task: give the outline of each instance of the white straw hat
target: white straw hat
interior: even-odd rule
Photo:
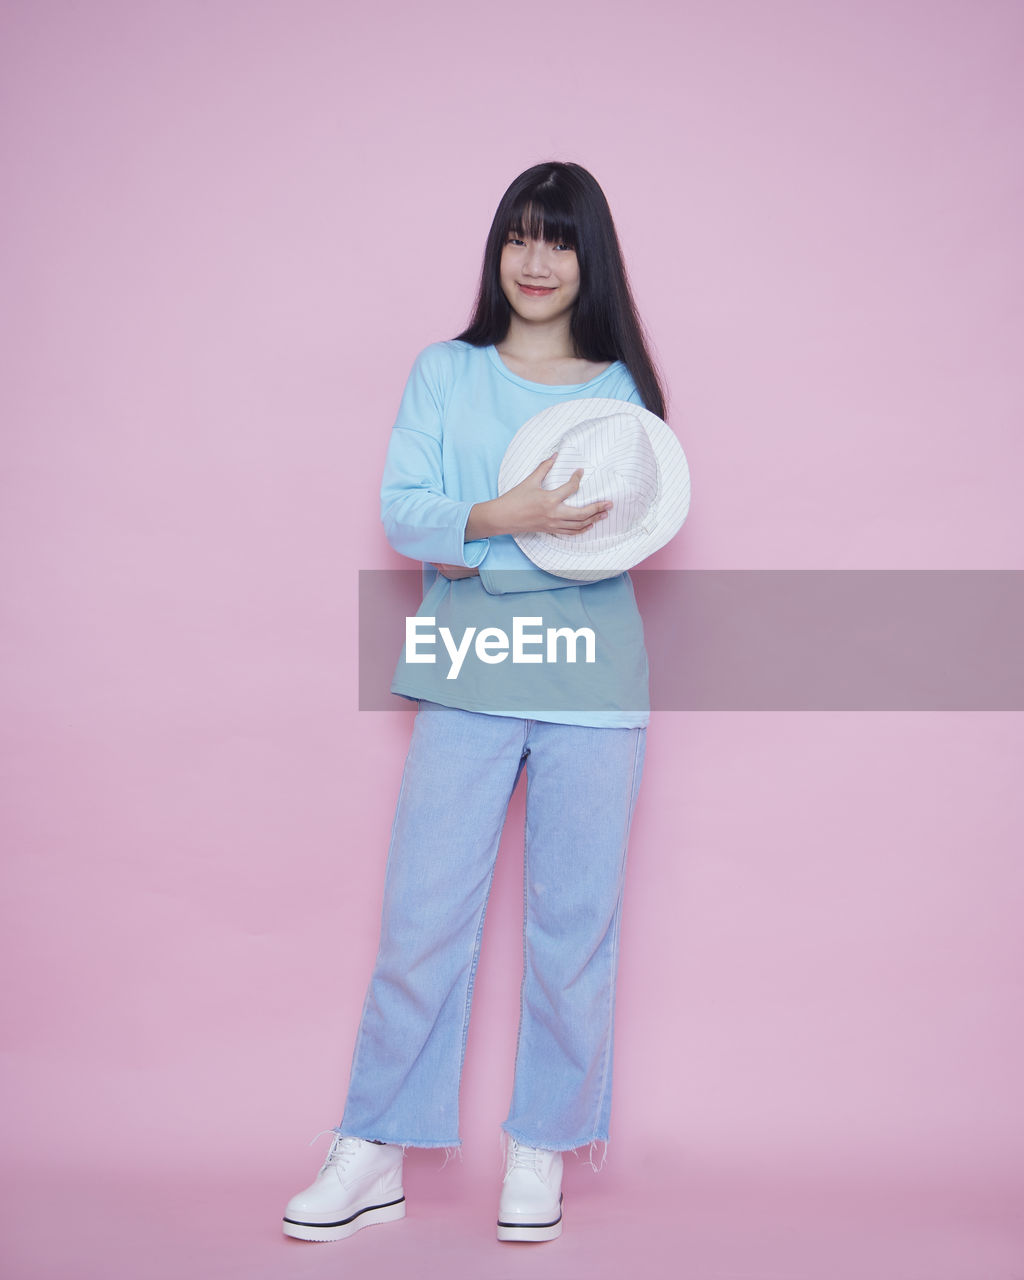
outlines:
[[[609,499],[614,504],[605,517],[580,534],[560,535],[537,532],[515,535],[515,541],[535,565],[558,576],[592,582],[625,572],[668,542],[680,528],[688,512],[690,497],[689,469],[681,445],[665,422],[644,408],[626,401],[599,398],[564,401],[535,415],[518,430],[505,453],[499,473],[498,492],[500,496],[526,479],[546,458],[559,454],[542,484],[548,490],[561,486],[581,467],[584,473],[578,490],[566,502],[575,507]]]

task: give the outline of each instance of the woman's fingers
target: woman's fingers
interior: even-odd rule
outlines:
[[[544,491],[560,502],[577,491],[584,474],[583,468],[577,468],[566,482],[560,486]],[[543,489],[543,483],[557,458],[557,453],[543,461],[527,479],[524,483],[529,486]]]
[[[549,491],[553,495],[558,497],[559,501],[563,501],[577,491],[581,482],[584,472],[581,467],[573,472],[572,476],[562,485]]]
[[[535,470],[527,479],[524,483],[529,485],[535,482],[537,486],[541,486],[544,479],[554,464],[557,457],[557,452],[540,463]]]
[[[579,506],[567,506],[557,512],[559,518],[568,519],[572,525],[587,527],[606,512],[613,505],[610,501],[602,500],[596,502]],[[578,491],[584,474],[584,468],[577,468],[563,485],[547,491],[560,505]],[[541,471],[545,476],[555,461],[556,454],[542,464],[534,474]]]
[[[563,527],[558,530],[562,533],[576,533],[584,531],[606,515],[612,504],[606,500],[578,507],[566,506],[564,503],[557,514]]]
[[[562,518],[574,523],[591,521],[611,507],[611,501],[599,501],[594,503],[578,506],[574,506],[563,503],[558,515]]]
[[[529,532],[544,532],[549,534],[570,535],[583,532],[605,516],[612,505],[610,500],[602,500],[578,506],[566,502],[578,491],[585,470],[577,468],[564,484],[545,490],[543,483],[558,455],[554,454],[539,464],[527,478],[494,501],[502,506],[503,514],[500,531],[515,534]]]
[[[472,568],[462,565],[455,565],[439,563],[435,563],[435,566],[441,574],[441,575],[450,580],[454,580],[463,579],[470,576],[477,576],[479,572],[478,568]]]

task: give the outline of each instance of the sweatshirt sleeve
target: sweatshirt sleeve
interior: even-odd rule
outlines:
[[[589,581],[583,582],[555,575],[536,567],[494,569],[480,568],[479,574],[483,587],[489,594],[498,595],[592,585]]]
[[[445,391],[444,364],[435,347],[429,348],[418,357],[405,389],[388,447],[381,493],[382,519],[389,542],[401,554],[420,561],[477,567],[487,553],[487,539],[465,542],[465,528],[473,503],[448,498],[443,489],[442,442]]]

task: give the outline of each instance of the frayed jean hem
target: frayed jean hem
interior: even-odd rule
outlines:
[[[606,1162],[609,1139],[607,1135],[603,1134],[573,1142],[555,1143],[548,1141],[536,1141],[503,1124],[502,1133],[504,1138],[512,1138],[521,1145],[549,1151],[571,1152],[579,1156],[583,1150],[587,1149],[587,1161],[596,1173]],[[599,1149],[600,1161],[595,1163],[595,1148]]]
[[[386,1136],[378,1131],[373,1132],[355,1131],[344,1129],[340,1124],[330,1131],[340,1136],[360,1138],[365,1141],[401,1146],[405,1150],[411,1147],[422,1149],[446,1150],[452,1152],[460,1151],[462,1146],[461,1139],[451,1141],[424,1139],[408,1139]]]

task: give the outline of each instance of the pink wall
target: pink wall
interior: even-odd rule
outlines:
[[[372,962],[385,845],[409,718],[356,710],[355,603],[358,569],[400,566],[378,524],[376,491],[388,430],[413,355],[465,321],[492,208],[512,175],[551,155],[585,163],[605,185],[671,392],[671,417],[694,469],[692,518],[656,563],[663,568],[1022,568],[1021,226],[1022,9],[1012,0],[690,0],[513,5],[156,0],[0,4],[3,554],[6,925],[5,1096],[17,1099],[4,1148],[17,1189],[66,1142],[79,1165],[131,1180],[156,1148],[163,1168],[232,1170],[241,1151],[270,1191],[267,1222],[316,1167],[305,1140],[337,1119],[362,991]],[[768,1179],[841,1168],[872,1177],[946,1173],[966,1197],[1024,1179],[1020,784],[1024,742],[1021,714],[661,714],[653,721],[625,923],[614,1139],[606,1186],[624,1185],[650,1149],[702,1169],[762,1170]],[[465,1167],[490,1179],[510,1078],[518,979],[516,840],[508,838],[485,946],[464,1094]],[[26,1250],[10,1275],[52,1275]]]

